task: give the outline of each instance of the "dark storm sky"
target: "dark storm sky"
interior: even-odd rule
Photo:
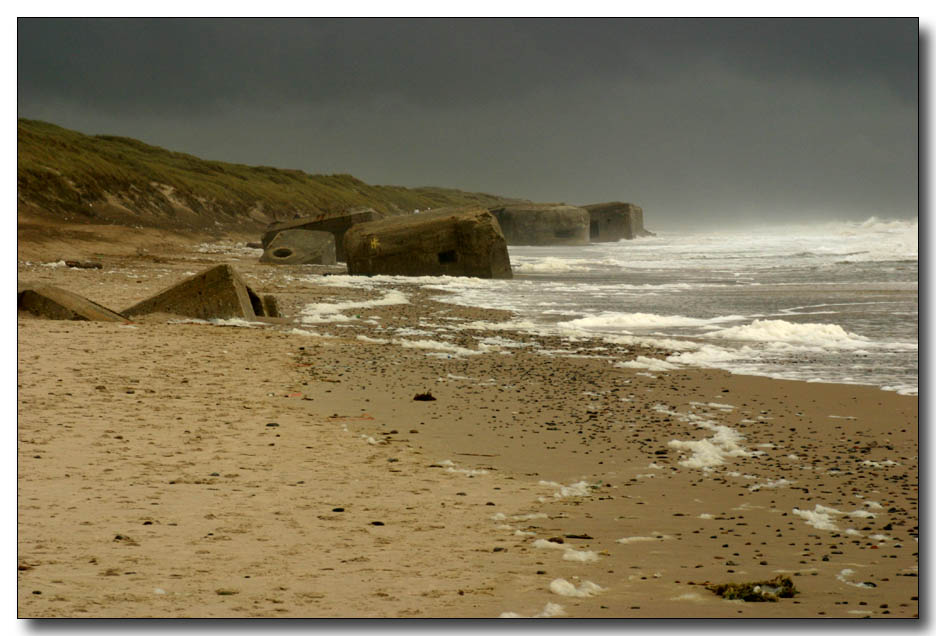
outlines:
[[[273,19],[267,20],[21,19],[18,23],[18,116],[48,121],[87,133],[119,134],[210,159],[326,173],[347,172],[373,184],[437,185],[534,199],[582,204],[610,200],[632,201],[644,206],[648,227],[666,229],[727,221],[752,222],[818,219],[912,218],[917,215],[917,72],[918,24],[916,20],[646,20],[642,19],[518,20],[391,20]]]

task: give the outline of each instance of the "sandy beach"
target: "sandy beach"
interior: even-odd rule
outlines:
[[[20,235],[18,280],[60,286],[118,311],[217,263],[231,263],[257,293],[276,295],[286,319],[267,323],[199,322],[161,314],[141,317],[128,324],[45,320],[21,311],[18,315],[18,616],[25,617],[481,617],[666,618],[689,617],[904,618],[918,616],[918,399],[866,386],[785,381],[700,369],[649,371],[611,363],[665,354],[649,347],[527,334],[495,328],[511,317],[506,312],[458,306],[413,285],[398,286],[405,303],[367,306],[380,293],[317,284],[342,267],[261,265],[240,236],[192,241],[167,232],[89,226],[83,238]],[[705,585],[762,581],[788,575],[799,593],[773,603],[721,599]],[[344,302],[354,320],[302,324],[304,307]],[[410,327],[448,325],[451,340],[388,337],[385,327]],[[102,269],[75,269],[57,263],[70,258],[99,260]],[[435,400],[413,400],[427,391]]]

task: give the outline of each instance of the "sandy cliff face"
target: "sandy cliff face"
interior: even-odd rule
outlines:
[[[38,200],[28,196],[21,196],[19,203],[20,216],[36,216],[67,223],[117,224],[132,227],[140,226],[169,229],[215,231],[221,229],[259,230],[272,222],[291,217],[296,211],[289,209],[274,209],[258,200],[249,206],[183,193],[168,185],[153,182],[147,189],[133,187],[126,189],[103,190],[92,196],[82,194],[76,187],[75,196],[81,204],[58,205],[54,200]]]

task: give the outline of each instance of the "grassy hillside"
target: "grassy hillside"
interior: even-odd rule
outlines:
[[[89,136],[40,121],[18,119],[18,208],[22,212],[52,216],[73,222],[104,222],[159,227],[204,228],[260,226],[275,220],[365,206],[393,215],[431,207],[473,204],[492,206],[505,201],[505,197],[440,188],[411,188],[369,185],[350,175],[312,175],[299,171],[210,161],[143,143],[135,139],[105,135]]]

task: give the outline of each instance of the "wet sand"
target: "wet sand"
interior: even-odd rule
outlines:
[[[19,617],[495,617],[506,615],[589,617],[912,617],[918,614],[918,399],[862,386],[791,382],[694,369],[649,372],[615,367],[609,362],[666,355],[649,348],[484,329],[478,322],[503,323],[509,313],[451,305],[414,286],[400,285],[408,303],[344,311],[353,321],[240,326],[178,322],[167,316],[142,317],[130,324],[49,321],[18,314],[18,603]],[[159,243],[138,252],[104,252],[101,271],[41,266],[60,257],[47,248],[20,254],[19,281],[52,283],[119,310],[217,262],[231,262],[257,292],[276,294],[287,316],[296,317],[307,304],[365,301],[387,293],[325,286],[295,277],[340,269],[260,265],[254,252],[223,245],[202,248]],[[772,603],[721,600],[703,584],[764,580],[788,574],[800,594]],[[433,350],[426,335],[399,336],[392,327],[427,328],[450,337]],[[60,258],[95,256],[89,249]],[[435,401],[413,400],[428,391]]]

